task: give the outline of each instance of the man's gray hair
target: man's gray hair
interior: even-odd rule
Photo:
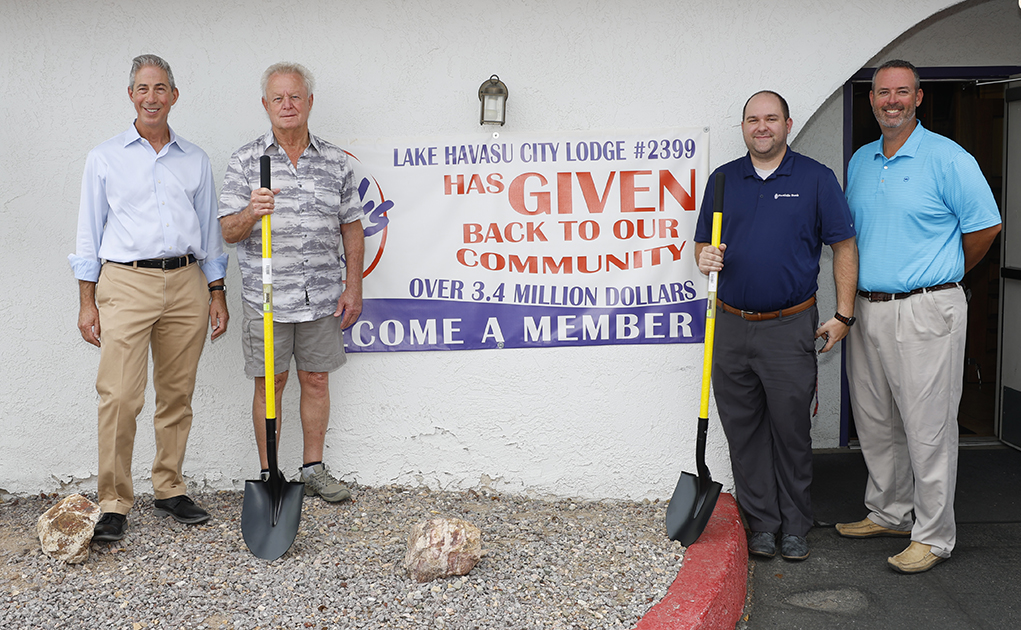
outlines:
[[[143,67],[148,66],[152,66],[160,69],[166,72],[170,85],[171,92],[176,89],[175,79],[170,66],[165,60],[158,56],[153,54],[144,54],[138,56],[133,59],[129,80],[129,88],[133,89],[137,72]]]
[[[909,69],[913,74],[915,82],[915,91],[917,92],[920,87],[920,78],[916,67],[908,61],[898,59],[894,59],[886,62],[879,66],[874,73],[872,79],[871,88],[874,92],[876,82],[876,78],[879,72],[884,69],[895,68]]]
[[[304,66],[298,63],[286,62],[282,62],[271,65],[264,73],[261,79],[261,85],[263,96],[266,96],[269,79],[276,74],[292,74],[300,76],[305,84],[308,95],[312,95],[314,91],[314,86],[315,82],[312,73]]]

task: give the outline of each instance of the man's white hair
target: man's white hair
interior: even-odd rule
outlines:
[[[262,75],[261,84],[262,91],[264,98],[267,94],[267,90],[269,79],[276,74],[294,74],[300,76],[304,82],[309,96],[313,95],[314,89],[314,78],[311,72],[304,66],[298,63],[286,62],[282,62],[271,65]]]

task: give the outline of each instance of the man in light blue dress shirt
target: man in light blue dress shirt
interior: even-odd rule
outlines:
[[[191,401],[207,325],[212,325],[211,340],[226,332],[228,317],[223,281],[227,264],[217,214],[216,195],[209,158],[200,148],[176,135],[166,120],[179,95],[168,63],[153,54],[134,58],[127,91],[138,116],[128,130],[94,148],[88,155],[83,178],[75,254],[68,257],[80,287],[79,330],[86,341],[102,349],[96,385],[99,396],[99,460],[98,493],[102,514],[92,540],[111,541],[122,539],[127,527],[126,515],[134,504],[131,464],[137,416],[143,406],[150,347],[154,365],[156,457],[152,469],[156,513],[188,524],[208,521],[209,514],[187,497],[182,468],[192,417]]]

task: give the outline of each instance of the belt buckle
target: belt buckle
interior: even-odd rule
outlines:
[[[754,320],[750,320],[748,316],[754,316],[758,315],[758,313],[753,311],[749,311],[741,310],[740,312],[742,319],[746,320],[747,321],[752,321]]]

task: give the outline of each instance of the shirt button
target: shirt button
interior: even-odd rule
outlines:
[[[883,166],[884,170],[888,169],[888,166],[884,166],[884,168]]]

